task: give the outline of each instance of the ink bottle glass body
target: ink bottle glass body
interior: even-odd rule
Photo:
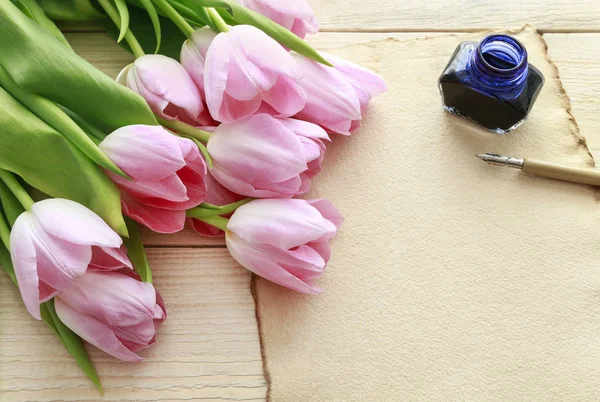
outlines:
[[[525,121],[544,83],[544,77],[538,69],[528,63],[527,50],[518,40],[506,35],[491,35],[478,42],[462,42],[455,51],[439,80],[439,85],[444,107],[447,111],[474,122],[498,134],[504,134],[515,129]]]

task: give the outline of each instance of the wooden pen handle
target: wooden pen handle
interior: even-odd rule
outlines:
[[[532,175],[570,182],[585,184],[596,186],[600,186],[600,169],[587,168],[577,168],[552,164],[540,161],[530,159],[526,159],[523,166],[523,170],[524,172]]]

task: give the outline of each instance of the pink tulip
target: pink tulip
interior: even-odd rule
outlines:
[[[318,124],[331,132],[348,135],[360,127],[360,122],[366,112],[369,101],[375,96],[387,90],[387,86],[381,77],[372,72],[346,60],[334,56],[323,54],[336,68],[330,67],[318,63],[298,55],[294,56],[303,74],[304,79],[300,82],[308,98],[304,109],[296,115],[297,118]]]
[[[317,33],[319,29],[317,21],[312,8],[305,0],[239,0],[242,5],[265,16],[294,33],[302,39],[309,33]]]
[[[65,325],[86,341],[114,357],[129,362],[137,362],[143,360],[137,352],[150,346],[156,342],[157,327],[166,319],[166,312],[163,300],[150,283],[141,282],[133,272],[101,272],[89,271],[76,281],[72,288],[60,294],[55,300],[55,307],[58,316]]]
[[[245,118],[256,113],[259,109],[275,116],[284,117],[292,116],[304,108],[306,100],[304,92],[298,82],[302,77],[293,58],[281,45],[257,28],[246,25],[239,25],[231,28],[230,32],[217,34],[206,53],[206,63],[204,67],[204,84],[207,104],[211,114],[217,121],[230,122]]]
[[[76,280],[86,273],[88,265],[92,264],[94,269],[112,270],[120,268],[124,265],[131,268],[131,263],[121,249],[122,239],[102,219],[89,209],[73,201],[62,199],[47,199],[34,204],[30,211],[22,213],[16,220],[10,236],[10,248],[16,276],[25,306],[34,319],[41,319],[39,305],[71,287]]]
[[[292,119],[277,119],[266,114],[258,114],[241,121],[221,124],[212,135],[208,143],[208,149],[213,161],[212,174],[217,181],[232,192],[250,197],[261,198],[288,198],[305,193],[310,187],[310,178],[318,173],[325,149],[322,139],[328,139],[326,132],[318,126],[305,122]]]
[[[123,210],[125,214],[156,232],[163,233],[173,233],[181,230],[185,223],[187,209],[197,206],[205,200],[207,194],[205,179],[207,168],[196,144],[189,140],[172,135],[160,126],[133,125],[121,128],[108,135],[98,147],[133,180],[129,180],[107,172],[121,190]]]
[[[335,235],[343,222],[343,218],[336,208],[328,200],[269,199],[267,200],[255,200],[237,209],[227,225],[226,243],[229,251],[235,260],[250,271],[271,281],[302,293],[311,294],[321,293],[321,289],[315,284],[315,280],[322,275],[331,256],[329,242]]]
[[[154,113],[167,120],[180,120],[192,125],[208,125],[213,124],[213,120],[205,109],[200,91],[194,84],[192,79],[183,66],[173,59],[162,55],[146,55],[139,58],[131,65],[125,68],[119,75],[117,81],[135,91],[145,99]]]
[[[206,177],[207,191],[207,196],[205,202],[215,205],[222,206],[236,202],[246,198],[238,194],[233,193],[221,185],[218,181],[214,179],[211,173],[209,172]],[[197,219],[188,219],[188,222],[195,231],[205,236],[212,237],[220,237],[224,236],[224,232],[220,229],[205,223]]]
[[[204,73],[206,57],[210,45],[216,36],[217,35],[213,30],[208,27],[204,27],[194,31],[190,39],[185,41],[181,51],[180,57],[181,63],[189,74],[196,85],[200,90],[201,95],[205,101]]]

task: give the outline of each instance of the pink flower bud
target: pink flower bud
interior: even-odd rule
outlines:
[[[207,51],[204,69],[204,88],[206,92],[206,101],[212,117],[221,122],[231,122],[251,116],[259,110],[280,117],[293,116],[304,107],[306,100],[304,92],[299,84],[301,75],[293,58],[281,45],[257,28],[246,25],[239,25],[231,28],[230,32],[217,34]],[[186,62],[187,71],[193,71],[191,66]],[[201,69],[199,65],[195,70]]]
[[[221,124],[212,135],[208,143],[208,149],[213,161],[212,174],[217,181],[232,192],[250,197],[261,198],[288,198],[305,193],[310,187],[310,178],[319,172],[325,149],[322,140],[329,138],[323,129],[313,124],[292,119],[278,119],[265,114],[257,114],[241,121]]]
[[[124,361],[135,362],[143,360],[137,352],[150,346],[156,342],[157,327],[166,319],[166,312],[163,300],[150,283],[141,282],[134,273],[89,271],[78,279],[70,289],[60,294],[55,300],[56,313],[63,323],[84,340],[114,357]]]
[[[376,74],[344,59],[329,55],[323,54],[335,67],[329,67],[311,60],[299,55],[294,56],[303,74],[303,79],[300,83],[306,94],[307,100],[304,109],[298,113],[295,117],[320,125],[331,132],[348,135],[360,127],[360,122],[366,112],[369,101],[375,96],[387,90],[385,82]]]
[[[41,319],[39,305],[71,287],[75,281],[86,273],[88,265],[92,264],[94,269],[111,270],[126,266],[131,268],[131,263],[121,249],[122,239],[96,214],[82,205],[72,201],[63,199],[47,199],[34,204],[30,211],[22,213],[16,220],[10,236],[10,250],[19,287],[26,308],[35,319]]]
[[[294,33],[302,39],[309,33],[318,33],[319,27],[315,16],[313,10],[306,0],[239,0],[240,3],[246,7],[267,17],[273,21]]]
[[[315,284],[315,280],[322,275],[331,256],[329,242],[335,235],[343,222],[343,218],[336,208],[327,200],[273,199],[255,200],[237,209],[227,225],[226,241],[229,252],[238,263],[258,275],[278,284],[302,293],[313,294],[320,293],[321,289]]]
[[[133,179],[129,180],[107,171],[107,173],[120,189],[124,213],[140,223],[159,233],[173,233],[182,229],[185,223],[186,210],[202,203],[206,197],[206,186],[205,179],[207,168],[196,144],[190,140],[173,135],[159,126],[132,125],[121,128],[108,135],[98,147],[120,168]]]
[[[132,65],[125,68],[119,75],[117,81],[125,85],[143,97],[149,105],[153,112],[165,119],[172,120],[179,120],[195,126],[213,124],[213,120],[205,109],[200,91],[194,84],[192,79],[183,66],[173,59],[162,55],[146,55],[138,58]]]

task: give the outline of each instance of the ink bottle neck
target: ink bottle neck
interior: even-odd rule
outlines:
[[[518,40],[506,35],[490,35],[482,40],[472,54],[472,58],[469,63],[469,69],[473,77],[480,83],[486,87],[501,91],[511,90],[521,85],[526,81],[528,72],[528,58],[526,49]]]

